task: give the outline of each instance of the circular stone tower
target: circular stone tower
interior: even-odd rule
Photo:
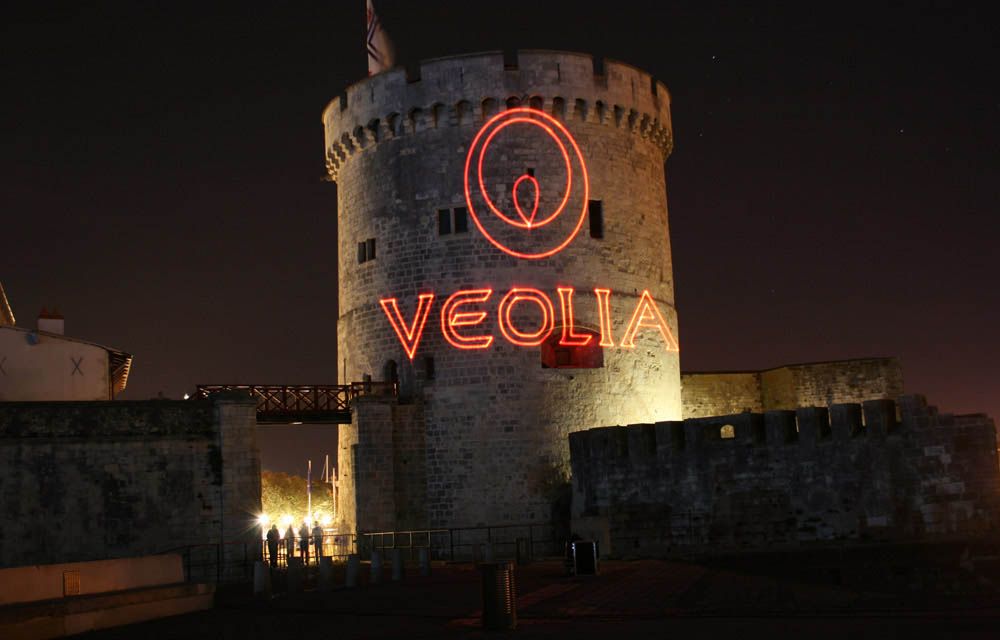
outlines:
[[[595,427],[681,419],[681,393],[664,165],[673,145],[667,87],[632,66],[573,53],[521,50],[515,55],[494,52],[422,62],[418,77],[397,69],[360,81],[330,103],[323,114],[328,172],[338,186],[339,252],[338,376],[343,381],[398,379],[401,397],[380,413],[366,399],[355,404],[354,422],[340,432],[341,524],[364,530],[552,521],[568,494],[568,432]]]

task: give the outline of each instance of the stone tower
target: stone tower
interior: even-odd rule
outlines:
[[[522,51],[474,54],[427,61],[416,71],[393,70],[351,85],[323,113],[327,169],[338,190],[339,264],[338,374],[342,382],[394,379],[399,381],[399,399],[362,398],[355,402],[353,424],[341,429],[339,457],[340,527],[367,530],[537,522],[556,518],[568,475],[568,433],[597,426],[681,419],[682,409],[664,163],[673,146],[667,87],[633,66],[574,53]]]

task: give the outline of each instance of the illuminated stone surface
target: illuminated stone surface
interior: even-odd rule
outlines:
[[[895,358],[869,358],[853,360],[789,365],[762,371],[712,372],[681,372],[684,419],[727,415],[747,411],[757,412],[813,406],[824,407],[829,405],[879,399],[895,399],[904,393],[902,369]]]
[[[667,87],[632,66],[606,61],[599,76],[589,55],[522,50],[513,69],[498,52],[423,62],[417,80],[396,69],[351,86],[324,110],[327,164],[338,190],[340,316],[338,320],[339,379],[347,383],[368,375],[381,380],[389,360],[397,364],[403,395],[415,404],[356,410],[352,426],[343,428],[340,448],[341,526],[360,530],[550,521],[555,503],[567,504],[568,432],[599,425],[681,419],[681,401],[678,352],[667,350],[657,330],[640,330],[634,349],[608,348],[600,369],[542,369],[539,348],[514,347],[501,337],[495,312],[501,296],[514,286],[539,288],[558,304],[557,286],[574,286],[576,325],[599,331],[595,287],[609,288],[615,342],[620,342],[641,292],[648,289],[677,338],[664,168],[672,143]],[[470,218],[468,233],[438,234],[438,210],[466,207],[463,174],[469,145],[485,121],[507,106],[536,107],[556,117],[577,141],[588,168],[591,199],[603,202],[604,238],[590,238],[588,225],[559,253],[541,260],[517,259],[488,242]],[[547,185],[566,174],[564,157],[546,136],[531,132],[495,139],[489,151],[489,192],[500,199],[530,167],[542,188],[540,213],[557,198]],[[464,332],[496,336],[489,349],[458,351],[442,338],[439,312],[445,298],[457,290],[484,287],[495,289],[484,325]],[[402,318],[412,319],[420,292],[437,294],[421,343],[411,363],[378,303],[381,298],[397,297]],[[357,244],[375,237],[377,257],[359,264]],[[435,379],[427,380],[424,360],[433,356]],[[531,329],[531,305],[524,305],[524,329]],[[580,168],[573,166],[575,184],[581,184]]]

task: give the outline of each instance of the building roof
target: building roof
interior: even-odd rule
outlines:
[[[0,326],[13,325],[15,324],[15,319],[1,282],[0,283]]]
[[[25,334],[34,334],[44,336],[49,339],[54,339],[78,343],[100,348],[108,352],[108,360],[109,376],[115,394],[125,391],[133,358],[132,354],[96,343],[80,339],[68,337],[64,335],[22,328],[11,325],[0,325],[0,330],[9,330],[21,332]]]

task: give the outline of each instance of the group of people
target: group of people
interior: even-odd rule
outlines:
[[[323,529],[318,523],[310,530],[307,523],[303,522],[298,532],[298,538],[299,554],[305,564],[309,564],[309,546],[311,541],[314,547],[314,553],[317,564],[322,556],[324,533]],[[266,540],[270,565],[275,568],[278,563],[278,552],[281,535],[276,524],[273,524],[266,534]],[[293,558],[296,536],[296,532],[290,523],[285,533],[284,540],[286,547],[286,558]]]

